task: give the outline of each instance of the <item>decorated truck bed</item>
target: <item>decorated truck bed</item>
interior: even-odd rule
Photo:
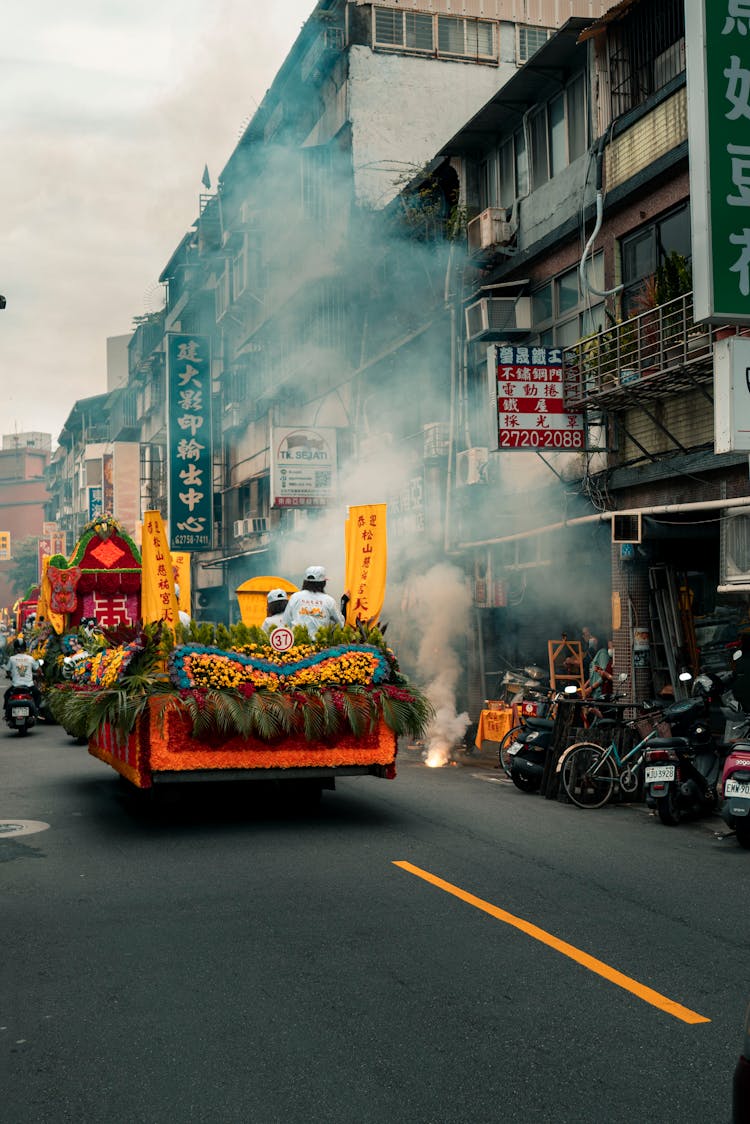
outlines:
[[[75,663],[70,679],[50,688],[50,706],[57,720],[72,736],[88,739],[89,753],[104,761],[140,790],[166,782],[263,779],[316,781],[320,787],[334,787],[336,776],[360,774],[391,778],[396,774],[397,739],[401,734],[419,738],[431,714],[429,702],[401,674],[395,656],[377,629],[325,629],[311,642],[304,629],[295,630],[295,645],[282,653],[275,652],[263,630],[239,624],[229,629],[205,625],[172,631],[160,624],[138,630],[116,643],[104,635],[96,648]]]

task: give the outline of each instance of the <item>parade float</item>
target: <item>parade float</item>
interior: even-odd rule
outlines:
[[[48,590],[50,617],[64,624],[58,632],[50,622],[40,629],[38,651],[45,656],[48,706],[56,721],[74,738],[88,741],[89,753],[106,763],[139,790],[150,790],[164,782],[261,779],[302,781],[312,792],[334,787],[337,775],[395,776],[398,736],[420,737],[432,711],[426,698],[405,679],[379,628],[363,624],[320,629],[313,640],[303,627],[288,635],[289,646],[280,649],[279,637],[243,623],[231,626],[192,623],[187,629],[176,621],[138,619],[141,594],[136,580],[141,555],[112,519],[88,526],[69,563],[57,557]],[[93,634],[89,626],[92,616],[99,622]]]

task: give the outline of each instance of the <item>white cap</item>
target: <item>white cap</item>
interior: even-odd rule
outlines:
[[[323,582],[327,580],[326,572],[323,566],[314,565],[308,567],[305,572],[304,580],[319,582]]]
[[[270,591],[267,596],[267,602],[269,605],[274,602],[281,600],[288,601],[288,596],[287,592],[278,588]]]

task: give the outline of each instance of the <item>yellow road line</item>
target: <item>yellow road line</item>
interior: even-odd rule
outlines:
[[[711,1020],[677,1003],[533,924],[483,900],[440,878],[406,861],[394,861],[394,865],[418,877],[503,922],[517,929],[575,961],[595,973],[661,1010],[686,1023],[693,1024],[709,1023]]]

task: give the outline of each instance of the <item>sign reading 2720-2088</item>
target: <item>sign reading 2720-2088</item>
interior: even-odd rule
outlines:
[[[585,443],[583,414],[567,411],[564,405],[562,351],[558,348],[497,346],[494,350],[490,365],[494,399],[496,403],[498,446],[499,451],[526,450],[570,451],[583,449]]]
[[[169,509],[170,543],[173,550],[188,551],[211,549],[213,529],[211,387],[209,342],[206,337],[169,333],[167,338]]]

